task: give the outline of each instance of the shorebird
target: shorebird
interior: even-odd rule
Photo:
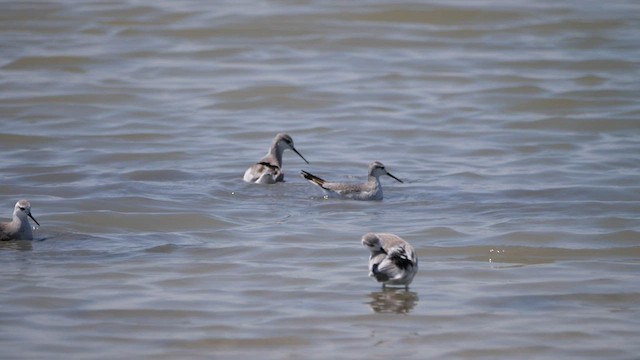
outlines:
[[[16,204],[14,208],[12,220],[11,222],[4,222],[0,223],[0,240],[32,240],[33,238],[31,226],[28,219],[29,216],[39,227],[40,225],[31,213],[31,204],[26,200],[19,200]]]
[[[295,149],[292,138],[288,134],[278,133],[274,139],[270,147],[268,152],[258,163],[254,164],[245,171],[243,178],[245,182],[264,184],[271,184],[284,181],[284,174],[282,170],[282,156],[285,149],[290,149],[298,155],[308,164],[310,163]]]
[[[386,171],[385,167],[381,162],[375,161],[369,165],[368,172],[368,182],[361,184],[340,183],[328,182],[318,177],[303,170],[301,172],[301,176],[322,189],[326,197],[335,197],[347,199],[362,200],[383,200],[383,194],[382,187],[379,178],[382,175],[387,175],[401,183],[404,182]]]
[[[387,285],[404,285],[406,290],[417,272],[418,268],[418,260],[412,246],[407,242],[398,236],[388,233],[367,233],[362,238],[362,244],[370,250],[369,267],[369,276],[374,278],[381,283],[383,288]]]

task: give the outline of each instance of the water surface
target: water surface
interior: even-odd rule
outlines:
[[[5,359],[74,358],[286,358],[521,359],[634,359],[639,352],[640,318],[640,159],[640,35],[640,6],[634,1],[456,1],[452,2],[314,1],[239,1],[217,2],[129,1],[79,2],[61,1],[4,2],[0,18],[0,207],[5,221],[18,198],[28,198],[41,227],[35,233],[38,240],[0,243],[0,344]],[[421,268],[409,291],[383,290],[367,276],[367,253],[359,238],[368,231],[394,232],[415,245]],[[383,202],[324,200],[320,191],[298,176],[300,168],[335,181],[364,181],[368,162],[381,160],[404,184],[383,177]],[[242,183],[243,170],[263,155],[277,132],[288,132],[310,165],[289,151],[283,156],[287,182],[266,187]]]

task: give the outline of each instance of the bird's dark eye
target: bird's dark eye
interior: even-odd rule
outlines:
[[[22,207],[20,207],[18,208],[22,211],[25,211],[26,208]]]

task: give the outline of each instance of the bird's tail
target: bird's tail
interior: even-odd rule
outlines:
[[[323,188],[326,181],[321,178],[318,177],[303,170],[301,172],[301,176],[311,182]]]
[[[375,277],[375,279],[379,282],[384,282],[389,281],[389,277],[386,273],[379,271],[378,266],[380,264],[374,264],[371,269],[371,271],[369,275],[371,277]]]

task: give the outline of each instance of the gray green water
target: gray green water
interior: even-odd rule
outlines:
[[[455,1],[451,2],[317,1],[60,1],[1,2],[0,24],[0,217],[7,220],[17,199],[28,198],[40,226],[36,241],[0,243],[0,344],[3,359],[90,358],[433,359],[636,359],[640,350],[640,100],[640,5],[635,1]],[[414,244],[421,268],[409,291],[384,291],[366,275],[367,252],[358,241],[367,231],[394,232]],[[364,181],[368,162],[380,160],[405,184],[382,178],[386,198],[380,202],[325,201],[318,190],[297,175],[301,168],[334,181]],[[287,183],[256,187],[240,181],[244,170],[264,154],[275,133],[288,132],[310,165],[288,151],[284,158]]]

